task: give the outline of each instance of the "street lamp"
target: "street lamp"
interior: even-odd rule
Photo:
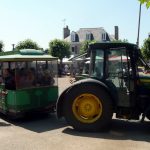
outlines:
[[[136,43],[139,48],[139,40],[140,28],[141,15],[141,2],[140,4],[139,11],[139,15],[138,26],[138,30],[137,39],[137,43]]]

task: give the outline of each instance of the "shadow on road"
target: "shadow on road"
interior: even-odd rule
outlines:
[[[62,132],[69,135],[86,137],[97,138],[105,139],[118,140],[126,140],[141,141],[150,142],[150,120],[149,122],[147,121],[143,123],[137,122],[120,120],[114,119],[112,120],[112,124],[109,131],[101,132],[79,132],[75,130],[68,126],[64,119],[59,120],[57,119],[55,114],[52,114],[48,115],[36,115],[26,117],[19,120],[13,121],[8,120],[5,116],[1,118],[5,121],[0,121],[0,127],[3,126],[18,126],[31,131],[39,133],[45,132],[62,128],[66,127],[64,128]]]
[[[51,114],[45,115],[47,114],[42,115],[38,114],[38,115],[33,114],[35,115],[31,115],[24,118],[22,118],[18,120],[10,120],[6,117],[1,117],[3,120],[7,121],[8,124],[21,127],[31,131],[39,133],[48,131],[57,129],[67,126],[66,122],[64,121],[66,120],[60,119],[62,120],[58,120],[55,114]]]
[[[67,127],[67,128],[63,130],[63,133],[68,134],[75,136],[91,137],[94,138],[108,139],[115,140],[128,140],[139,141],[143,141],[150,142],[150,122],[146,122],[142,123],[138,122],[132,122],[121,120],[113,119],[112,124],[109,131],[105,132],[79,132],[71,128]]]

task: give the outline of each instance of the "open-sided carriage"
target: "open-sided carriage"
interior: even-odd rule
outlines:
[[[54,111],[56,102],[58,96],[58,92],[57,65],[58,59],[49,55],[45,55],[43,51],[39,50],[23,49],[24,50],[5,52],[1,52],[0,55],[0,112],[4,113],[4,114],[12,116],[19,117],[29,112],[47,112]]]

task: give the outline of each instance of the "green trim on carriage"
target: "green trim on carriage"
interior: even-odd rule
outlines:
[[[27,89],[23,89],[12,91],[14,90],[8,90],[8,94],[6,96],[5,100],[3,100],[3,103],[0,103],[0,108],[1,108],[6,111],[12,110],[17,111],[26,111],[34,109],[43,108],[55,103],[58,97],[58,87],[56,86],[52,86],[54,87],[43,87]]]

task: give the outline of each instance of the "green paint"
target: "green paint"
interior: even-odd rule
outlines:
[[[56,101],[58,97],[58,87],[56,86],[54,87],[48,87],[34,88],[28,89],[16,90],[14,91],[8,90],[8,94],[6,96],[4,101],[1,96],[0,99],[0,108],[6,111],[13,110],[17,112],[18,111],[26,111],[34,109],[34,110],[37,109],[41,108],[41,109],[45,107],[50,105],[51,103],[56,102]]]

